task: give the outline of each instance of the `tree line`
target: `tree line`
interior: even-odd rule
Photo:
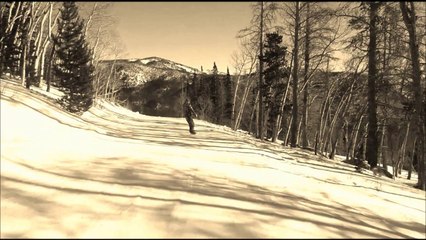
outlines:
[[[114,38],[112,25],[115,21],[109,12],[112,3],[104,3],[94,2],[90,3],[60,2],[30,2],[8,1],[0,3],[0,75],[13,76],[19,76],[22,85],[29,89],[32,85],[45,88],[49,92],[51,86],[57,87],[66,94],[59,101],[64,108],[72,112],[81,113],[92,105],[94,99],[108,97],[109,91],[104,91],[108,86],[108,81],[102,81],[98,80],[105,77],[105,73],[98,68],[99,60],[105,57],[118,54],[121,50],[116,46],[120,45],[119,39]]]
[[[346,155],[347,161],[367,162],[370,168],[393,166],[393,176],[400,174],[403,167],[409,171],[409,179],[414,168],[419,174],[417,187],[425,190],[425,68],[426,56],[425,31],[426,27],[425,4],[418,2],[371,2],[337,3],[330,7],[329,3],[303,2],[258,2],[253,4],[251,25],[241,30],[237,35],[241,43],[241,50],[233,54],[235,73],[233,105],[234,117],[230,126],[235,129],[244,128],[263,141],[282,140],[284,145],[311,149],[317,154],[333,159],[336,154]],[[344,51],[349,56],[345,63],[345,70],[333,71],[333,66],[338,52]]]

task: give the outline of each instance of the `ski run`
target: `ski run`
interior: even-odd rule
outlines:
[[[370,171],[356,172],[354,166],[342,162],[344,157],[328,160],[303,149],[284,147],[279,143],[261,142],[245,133],[195,119],[196,136],[189,134],[186,119],[146,116],[107,102],[99,102],[80,117],[62,111],[52,99],[60,95],[54,89],[49,93],[34,87],[29,91],[13,80],[1,79],[1,238],[8,238],[207,238],[425,238],[425,192],[413,188],[418,176],[414,174],[411,180],[406,180],[406,172],[395,180],[374,175]]]

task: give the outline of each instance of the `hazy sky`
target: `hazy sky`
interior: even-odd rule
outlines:
[[[238,49],[238,41],[235,36],[239,30],[249,25],[251,17],[251,2],[114,2],[113,13],[119,21],[117,29],[126,48],[126,58],[141,58],[155,56],[164,58],[196,68],[211,69],[215,61],[219,71],[225,72],[227,65],[233,73],[231,54]]]

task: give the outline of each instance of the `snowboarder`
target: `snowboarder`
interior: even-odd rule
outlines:
[[[189,98],[186,98],[184,105],[184,113],[187,123],[188,121],[189,128],[189,132],[192,134],[196,134],[195,130],[194,129],[194,122],[192,118],[193,116],[198,117],[198,116],[195,112],[192,106]]]

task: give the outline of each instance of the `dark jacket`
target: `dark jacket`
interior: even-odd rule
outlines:
[[[184,114],[186,118],[195,116],[196,117],[197,115],[194,110],[190,102],[189,101],[185,101],[184,106]]]

